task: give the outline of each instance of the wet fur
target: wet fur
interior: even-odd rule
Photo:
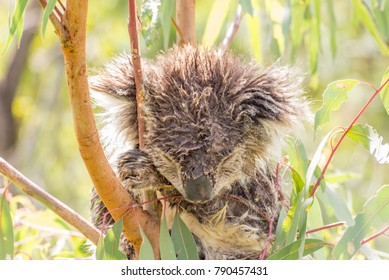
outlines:
[[[277,65],[267,68],[228,53],[219,56],[216,50],[186,47],[175,47],[153,60],[143,62],[144,91],[143,109],[146,123],[145,140],[145,150],[137,150],[138,139],[135,88],[131,60],[128,55],[120,55],[107,64],[98,74],[89,80],[96,105],[104,110],[100,114],[102,126],[101,135],[108,158],[127,190],[139,199],[141,191],[146,189],[158,191],[164,196],[185,195],[184,180],[205,175],[212,179],[212,200],[201,204],[196,204],[180,199],[170,200],[169,205],[176,208],[195,235],[201,259],[258,259],[268,236],[269,222],[276,223],[278,215],[278,203],[280,196],[276,193],[274,183],[275,166],[280,156],[282,140],[287,133],[298,130],[303,120],[309,117],[309,109],[301,88],[302,77],[293,69]],[[92,216],[94,224],[101,226],[103,214],[107,211],[95,192],[92,199]],[[124,248],[130,259],[133,255],[132,245],[124,242]]]

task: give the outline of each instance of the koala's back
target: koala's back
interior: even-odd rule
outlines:
[[[135,88],[131,61],[129,56],[123,55],[116,58],[90,81],[96,103],[104,109],[101,134],[108,157],[125,188],[140,201],[143,190],[159,191],[164,197],[175,197],[168,200],[170,207],[178,211],[195,236],[201,257],[207,259],[258,259],[266,242],[273,238],[269,234],[270,223],[277,223],[280,196],[275,187],[274,169],[280,152],[280,143],[285,134],[299,127],[302,120],[310,117],[306,100],[302,96],[301,77],[288,67],[273,66],[269,68],[262,68],[252,61],[247,61],[230,54],[219,55],[216,50],[187,47],[176,47],[152,61],[145,61],[143,66],[144,86],[143,106],[146,127],[145,136],[145,150],[137,150],[137,122]],[[102,217],[106,210],[96,194],[94,195],[92,208],[94,224],[101,226]],[[125,251],[132,257],[132,244],[125,243]]]

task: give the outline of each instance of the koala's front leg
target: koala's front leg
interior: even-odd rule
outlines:
[[[145,152],[137,149],[133,149],[126,152],[120,155],[117,162],[117,168],[118,176],[122,183],[125,188],[135,194],[137,194],[139,190],[156,190],[161,188],[165,185],[169,184],[167,180],[159,173],[148,154]]]

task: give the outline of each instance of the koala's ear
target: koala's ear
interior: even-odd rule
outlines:
[[[100,69],[96,75],[89,78],[89,84],[91,92],[92,101],[97,108],[98,114],[102,126],[100,133],[102,141],[108,154],[116,152],[120,147],[114,147],[119,144],[123,146],[123,150],[126,146],[135,146],[138,140],[136,94],[135,84],[133,74],[133,69],[130,56],[124,54],[115,58],[102,69]]]
[[[252,69],[247,69],[247,75],[244,76],[245,81],[239,94],[239,100],[236,108],[239,113],[239,118],[247,119],[254,124],[259,124],[264,125],[273,131],[272,127],[279,132],[286,133],[292,132],[301,127],[303,122],[311,119],[311,115],[309,107],[309,103],[303,95],[304,92],[302,86],[303,76],[297,73],[296,69],[284,66],[274,65],[266,69],[260,69],[254,65]]]

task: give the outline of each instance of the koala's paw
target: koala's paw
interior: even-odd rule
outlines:
[[[153,163],[148,154],[140,150],[134,149],[135,150],[130,150],[124,153],[119,157],[117,165],[118,167],[118,175],[123,184],[128,190],[143,189],[156,189],[161,188],[165,185],[169,184],[165,178],[159,173]]]

